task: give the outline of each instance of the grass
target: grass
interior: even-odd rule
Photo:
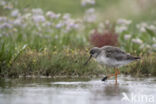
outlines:
[[[87,53],[88,53],[88,49],[84,50],[74,49],[65,49],[61,52],[56,50],[52,52],[46,49],[45,49],[41,52],[36,51],[32,51],[28,46],[24,51],[20,53],[18,57],[10,64],[4,65],[2,66],[8,66],[6,67],[0,67],[4,70],[1,70],[0,76],[3,77],[17,77],[24,76],[22,77],[31,76],[45,76],[50,77],[48,76],[55,77],[59,77],[57,76],[64,77],[91,77],[95,76],[97,77],[107,73],[105,67],[101,67],[96,61],[92,60],[91,59],[90,63],[86,66],[83,65],[89,56]],[[144,55],[142,56],[140,61],[137,61],[130,64],[119,69],[122,75],[123,74],[135,76],[156,76],[156,71],[155,69],[156,65],[155,61],[156,53],[151,53],[153,54]],[[114,73],[114,69],[108,72],[111,73],[109,74]]]
[[[89,56],[88,54],[90,47],[94,47],[90,43],[90,36],[95,28],[100,34],[101,30],[110,31],[113,33],[117,34],[118,46],[127,52],[138,56],[142,56],[142,60],[135,63],[133,63],[126,67],[121,68],[121,72],[125,74],[140,75],[151,75],[156,76],[155,65],[154,56],[155,58],[155,49],[151,46],[155,44],[155,38],[156,34],[155,30],[150,30],[151,26],[155,27],[153,20],[156,16],[153,12],[149,11],[154,8],[155,10],[154,3],[147,7],[142,10],[140,7],[132,7],[137,5],[135,1],[120,0],[116,1],[112,0],[98,0],[94,6],[89,5],[82,7],[79,0],[70,0],[66,1],[52,0],[29,0],[25,1],[19,0],[6,0],[13,6],[13,10],[6,9],[1,6],[0,7],[1,12],[0,13],[1,17],[0,26],[0,76],[3,77],[36,76],[71,76],[91,76],[105,74],[105,68],[101,68],[96,62],[92,60],[87,66],[83,66],[84,63]],[[116,18],[132,18],[133,23],[129,24],[118,24]],[[90,22],[85,21],[84,17],[87,15],[91,17],[96,15],[97,17],[94,21]],[[137,23],[142,20],[147,22],[145,27],[136,28]],[[62,13],[56,18],[54,18],[47,15],[47,11],[51,10],[57,13],[51,14],[52,15],[59,15],[58,13]],[[10,16],[10,14],[16,8],[21,12],[15,16]],[[91,15],[84,12],[92,7],[96,9]],[[121,32],[117,32],[116,29],[117,28],[121,30],[123,26],[128,29]],[[41,9],[37,9],[36,11],[41,13],[33,13],[32,8],[43,8]],[[108,25],[104,21],[109,18],[111,21]],[[129,39],[124,39],[127,34],[131,36]],[[140,31],[141,28],[145,29],[145,33]],[[67,12],[69,12],[71,16],[68,15]],[[127,6],[127,3],[132,4]],[[123,20],[127,22],[129,20]],[[138,43],[138,40],[142,42]],[[108,28],[110,25],[111,29]],[[144,12],[145,10],[147,14]]]
[[[13,63],[9,68],[4,70],[7,70],[2,72],[4,73],[1,73],[1,76],[6,77],[10,77],[29,76],[42,76],[40,75],[47,76],[53,76],[51,77],[60,76],[80,76],[78,77],[83,76],[98,76],[100,72],[101,74],[105,72],[104,69],[100,68],[100,67],[98,68],[96,63],[95,61],[91,61],[87,66],[84,66],[85,61],[86,61],[89,56],[85,53],[87,52],[77,49],[65,49],[62,51],[61,52],[57,51],[53,51],[53,52],[46,50],[46,49],[41,52],[33,51],[29,49],[29,46]]]
[[[135,76],[156,76],[156,72],[155,67],[156,69],[156,62],[155,60],[156,54],[154,53],[150,54],[148,54],[147,56],[147,54],[141,57],[141,60],[136,62],[132,63],[129,65],[125,67],[121,68],[121,72],[125,74],[129,74]]]
[[[41,8],[45,11],[53,11],[57,13],[71,13],[73,17],[77,18],[78,17],[82,17],[87,8],[94,8],[97,10],[97,14],[99,14],[100,20],[100,21],[109,20],[115,21],[116,19],[121,18],[131,19],[137,23],[144,21],[148,21],[152,22],[156,17],[155,13],[156,9],[155,6],[156,2],[154,1],[147,2],[139,1],[131,0],[133,1],[125,0],[115,0],[117,1],[111,0],[96,0],[96,1],[95,5],[93,5],[81,6],[81,0],[70,0],[66,1],[62,0],[29,0],[25,1],[19,0],[5,0],[10,2],[13,6],[13,8],[17,8],[21,11],[25,10],[25,8],[29,9],[36,8]],[[2,8],[0,13],[2,16],[2,14],[4,15],[9,12],[7,12],[4,10]],[[5,12],[7,13],[4,13]]]
[[[62,0],[43,0],[45,1],[41,0],[29,0],[25,1],[17,0],[18,3],[16,4],[15,8],[20,8],[18,9],[23,10],[25,8],[31,8],[29,9],[36,8],[41,8],[45,11],[47,11],[51,10],[57,13],[70,13],[74,15],[75,17],[80,16],[82,16],[87,8],[93,7],[91,6],[93,5],[88,5],[84,7],[81,6],[81,0],[70,0],[66,1]],[[115,1],[113,0],[106,1],[108,0],[97,0],[95,6],[95,8],[100,9],[102,11],[106,8],[113,4],[117,3],[122,0]],[[15,4],[14,0],[12,0],[12,4],[13,3]]]

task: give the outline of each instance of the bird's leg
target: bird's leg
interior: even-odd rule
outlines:
[[[117,68],[117,73],[120,74],[120,70],[118,69]]]
[[[101,80],[103,81],[107,80],[108,76],[107,74],[109,70],[106,68],[105,67],[105,72],[106,76]]]
[[[104,81],[111,77],[115,75],[116,74],[110,74],[106,76],[101,80]]]
[[[115,76],[115,74],[110,74],[109,74],[105,76],[102,80],[103,81],[104,81],[113,76]],[[110,73],[110,71],[108,72]],[[107,71],[108,71],[108,70],[107,69]]]
[[[117,75],[120,73],[118,69],[115,69],[115,84],[117,84]]]
[[[118,69],[115,69],[115,73],[114,74],[110,74],[106,76],[101,80],[104,81],[113,76],[115,76],[116,84],[117,82],[117,75],[121,73],[120,72]]]

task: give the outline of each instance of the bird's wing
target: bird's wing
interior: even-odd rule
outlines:
[[[105,53],[106,57],[114,59],[118,61],[130,60],[134,60],[136,58],[126,53],[120,49],[116,47],[108,47],[106,48],[105,49]]]

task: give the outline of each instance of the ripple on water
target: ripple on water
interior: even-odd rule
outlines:
[[[129,96],[130,98],[131,94],[138,95],[136,94],[153,95],[155,98],[155,102],[156,100],[156,78],[136,78],[130,77],[120,76],[118,80],[118,84],[116,86],[114,83],[114,79],[112,78],[106,81],[107,82],[102,82],[101,79],[94,79],[89,81],[83,80],[76,81],[72,80],[67,81],[69,80],[64,81],[62,80],[57,81],[49,80],[45,80],[40,79],[40,81],[28,81],[25,83],[16,80],[16,84],[11,84],[11,82],[7,80],[7,81],[0,82],[0,100],[2,104],[54,104],[73,104],[74,101],[74,104],[119,104],[123,103],[121,100],[123,97],[123,93],[127,94],[128,98]],[[138,104],[145,104],[148,102],[142,102]],[[124,103],[125,104],[129,104],[129,102]],[[154,103],[149,103],[152,104],[156,104]],[[9,87],[5,87],[5,85],[7,86]]]

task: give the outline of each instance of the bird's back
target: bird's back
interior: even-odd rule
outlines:
[[[128,54],[119,48],[117,47],[109,46],[105,46],[101,48],[102,52],[104,52],[105,56],[109,58],[114,59],[118,61],[131,60],[141,59],[139,57],[135,57],[131,55]]]

